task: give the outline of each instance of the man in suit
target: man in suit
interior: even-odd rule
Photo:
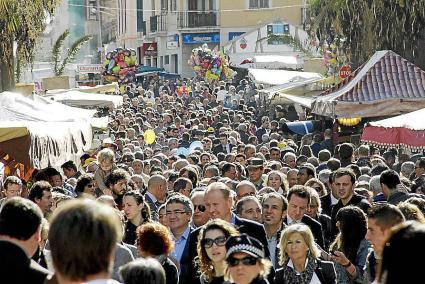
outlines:
[[[223,182],[214,182],[207,187],[205,194],[205,205],[211,219],[215,219],[218,218],[227,221],[232,224],[238,229],[240,233],[245,233],[252,237],[254,237],[262,243],[266,250],[266,256],[269,257],[268,244],[265,231],[264,226],[256,222],[240,218],[232,212],[233,203],[233,199],[231,195],[231,191]],[[190,269],[190,273],[191,279],[194,279],[196,274],[196,268],[192,262],[197,255],[196,249],[197,245],[199,232],[202,227],[201,227],[191,232],[189,239],[189,259],[190,263],[187,264]],[[180,264],[184,266],[184,263]]]
[[[190,263],[189,254],[189,238],[190,234],[193,230],[190,225],[193,213],[193,206],[189,198],[181,194],[172,195],[167,201],[166,206],[166,215],[168,219],[168,224],[175,243],[174,249],[171,254],[175,261],[180,264],[179,275],[179,284],[188,283],[187,280],[189,280],[188,273],[189,269],[187,265]]]
[[[308,188],[304,186],[300,185],[295,185],[289,190],[288,195],[288,206],[287,215],[284,219],[284,224],[290,225],[296,223],[303,223],[308,226],[311,230],[313,234],[316,243],[322,248],[324,248],[324,240],[322,227],[320,223],[307,215],[306,216],[307,210],[310,204],[310,192]]]
[[[166,202],[167,186],[167,181],[164,176],[160,175],[154,175],[149,178],[148,184],[148,188],[145,194],[145,200],[149,206],[151,211],[151,215],[153,220],[158,221],[159,217],[158,214],[158,210],[159,206]]]
[[[264,226],[266,231],[268,244],[268,248],[270,252],[270,256],[274,269],[280,268],[278,263],[280,251],[279,248],[279,243],[282,230],[285,228],[285,224],[283,223],[283,219],[287,213],[288,202],[285,197],[275,192],[264,194],[262,201],[262,217]]]
[[[321,205],[322,209],[322,213],[326,215],[331,216],[333,206],[338,203],[339,199],[336,188],[333,181],[333,174],[330,174],[329,179],[329,187],[330,189],[328,193],[320,198]]]
[[[34,203],[20,197],[13,197],[5,202],[0,213],[0,268],[1,282],[8,283],[30,283],[39,284],[44,283],[49,272],[33,260],[31,258],[37,250],[41,237],[41,223],[43,216],[41,209]]]
[[[366,198],[354,192],[356,181],[356,177],[354,173],[351,169],[345,168],[341,168],[336,171],[333,174],[334,187],[336,188],[339,199],[338,203],[333,206],[331,215],[332,227],[332,237],[335,237],[338,233],[338,229],[336,225],[336,217],[339,210],[340,209],[346,206],[352,205],[360,208],[366,213],[371,206]]]
[[[221,143],[213,148],[213,152],[216,156],[219,152],[220,153],[228,154],[232,152],[233,147],[235,147],[235,145],[229,143],[228,139],[228,135],[225,133],[220,133],[219,136],[220,142]]]

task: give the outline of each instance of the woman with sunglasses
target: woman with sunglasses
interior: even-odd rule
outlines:
[[[96,197],[95,190],[95,180],[93,175],[89,174],[82,174],[77,181],[76,188],[75,186],[75,191],[78,197],[83,197],[85,196],[83,195]]]
[[[233,236],[228,239],[226,243],[226,257],[225,280],[229,281],[236,284],[269,284],[267,277],[273,264],[265,256],[265,251],[263,246],[260,241],[245,234],[238,236]]]
[[[124,231],[123,242],[131,245],[135,245],[136,237],[136,231],[137,227],[145,223],[150,221],[150,217],[149,206],[145,203],[143,195],[137,191],[130,191],[125,193],[123,197],[123,210],[127,220],[125,223]]]
[[[212,284],[210,283],[219,284],[224,283],[224,273],[226,250],[225,246],[227,239],[231,236],[236,236],[240,233],[229,223],[220,219],[216,219],[208,222],[200,231],[198,239],[197,252],[198,256],[196,260],[200,273],[200,281],[202,284],[207,283]]]

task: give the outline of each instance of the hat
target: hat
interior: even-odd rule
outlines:
[[[241,234],[240,236],[230,236],[225,245],[227,251],[226,254],[226,260],[233,254],[239,252],[243,252],[257,258],[264,258],[265,256],[264,247],[261,242],[256,239],[245,234]]]
[[[262,159],[256,158],[251,158],[247,160],[248,164],[247,166],[248,170],[250,168],[254,168],[263,167],[264,165],[264,161]]]
[[[213,127],[209,127],[207,130],[208,133],[214,133],[214,128]]]

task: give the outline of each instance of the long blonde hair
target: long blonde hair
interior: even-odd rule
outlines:
[[[303,238],[308,247],[311,254],[314,258],[318,258],[320,255],[320,251],[314,242],[314,238],[312,233],[309,227],[303,224],[294,224],[285,228],[282,233],[280,240],[279,246],[280,250],[279,259],[279,264],[284,265],[288,261],[289,257],[286,252],[286,247],[288,240],[293,233],[299,233]]]

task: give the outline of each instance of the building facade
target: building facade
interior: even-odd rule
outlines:
[[[191,55],[193,49],[205,43],[212,49],[219,49],[227,44],[231,40],[246,32],[249,32],[276,19],[283,19],[290,24],[302,27],[305,0],[174,0],[143,0],[141,12],[134,7],[140,1],[118,0],[122,11],[126,10],[127,22],[122,14],[118,16],[118,27],[122,27],[127,32],[122,34],[123,30],[118,29],[118,45],[127,47],[130,42],[133,49],[135,44],[138,50],[139,63],[148,66],[160,67],[172,73],[178,73],[189,77],[193,76],[193,72],[187,62]],[[138,15],[129,16],[137,10]],[[133,17],[133,21],[129,22],[128,17]],[[129,6],[123,6],[125,2]],[[136,36],[136,40],[131,37]]]

